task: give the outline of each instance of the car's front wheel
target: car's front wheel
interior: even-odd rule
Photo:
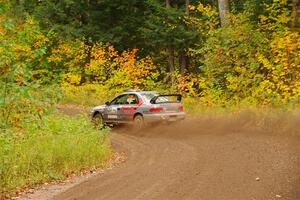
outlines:
[[[104,125],[102,115],[99,113],[98,113],[93,116],[92,121],[93,123],[95,128],[100,128]]]

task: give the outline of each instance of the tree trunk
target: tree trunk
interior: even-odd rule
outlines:
[[[228,1],[230,0],[218,0],[219,14],[221,22],[221,26],[225,25],[228,22],[226,14],[227,15],[229,12],[229,3]]]
[[[189,9],[190,1],[189,0],[185,0],[185,13],[188,17],[189,15]]]
[[[174,47],[172,45],[168,45],[167,47],[168,63],[169,71],[170,73],[174,73],[175,72],[174,61]]]
[[[166,0],[166,7],[167,9],[171,7],[170,0]]]
[[[185,75],[184,74],[188,69],[188,62],[189,58],[187,54],[187,50],[185,49],[181,51],[180,50],[179,55],[180,71],[181,75]],[[189,14],[189,6],[190,2],[189,0],[185,0],[185,14],[188,18]],[[184,27],[186,31],[188,31],[188,27],[186,23],[184,26]]]
[[[179,56],[180,68],[180,74],[183,75],[184,75],[185,72],[188,71],[188,62],[189,58],[186,51],[181,51]]]
[[[174,64],[174,46],[172,44],[168,44],[166,50],[168,57],[168,65],[169,71],[170,73],[174,73],[175,69]],[[165,2],[166,4],[166,8],[169,9],[171,7],[170,0],[166,0]]]
[[[298,17],[297,19],[298,15],[298,8],[297,4],[299,3],[299,0],[292,0],[292,15],[291,13],[292,20],[291,27],[293,31],[297,31],[296,30],[298,26]]]
[[[175,70],[174,63],[174,46],[172,44],[168,44],[166,50],[168,57],[168,66],[170,74],[171,82],[171,90],[173,90],[174,84],[175,80],[174,82],[174,74]],[[166,7],[167,9],[171,8],[171,5],[170,0],[166,0],[165,3],[166,3]]]

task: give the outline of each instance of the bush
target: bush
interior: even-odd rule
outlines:
[[[93,106],[103,104],[107,101],[114,97],[117,93],[108,90],[107,87],[97,84],[87,84],[79,86],[76,86],[68,84],[62,84],[62,89],[64,97],[61,103],[67,104],[71,104],[87,106]]]
[[[257,54],[259,53],[264,54],[265,51],[266,41],[263,37],[263,35],[252,26],[244,15],[237,16],[232,16],[230,24],[211,32],[211,34],[201,52],[204,56],[202,69],[204,73],[202,77],[206,82],[203,93],[204,96],[211,96],[210,93],[219,94],[221,98],[225,101],[231,100],[234,104],[244,99],[252,96],[255,90],[263,79],[263,75],[260,71],[260,64],[257,60]]]
[[[281,106],[287,104],[299,103],[299,65],[300,61],[298,57],[300,46],[300,38],[298,33],[285,30],[276,30],[269,39],[266,34],[256,26],[252,24],[246,14],[240,14],[230,17],[230,21],[227,25],[214,30],[210,31],[209,36],[203,48],[194,51],[199,54],[199,58],[203,63],[200,67],[202,74],[199,75],[200,96],[207,100],[207,104],[214,105],[233,106],[231,105],[242,106],[272,105]]]
[[[33,124],[29,124],[21,130],[15,129],[8,129],[0,133],[0,188],[0,195],[5,194],[36,184],[51,180],[61,179],[70,174],[78,172],[83,169],[89,169],[97,167],[103,167],[110,155],[109,130],[105,129],[100,131],[93,128],[91,124],[84,116],[70,117],[60,114],[46,116],[40,123]]]

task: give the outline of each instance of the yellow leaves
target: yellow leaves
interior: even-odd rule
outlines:
[[[260,16],[259,19],[260,19],[261,29],[265,31],[274,31],[281,29],[285,29],[288,24],[291,20],[291,16],[289,8],[289,4],[287,0],[274,0],[272,4],[265,4],[266,16]]]
[[[56,49],[52,49],[52,54],[60,54],[65,56],[69,56],[71,53],[71,49],[72,47],[70,45],[66,44],[60,44]]]
[[[209,4],[205,5],[205,6],[201,3],[199,3],[197,7],[196,8],[196,9],[199,13],[208,17],[211,17],[218,16],[218,12]]]
[[[203,8],[205,8],[203,4],[201,3],[199,3],[197,7],[197,11],[201,13],[205,11],[205,9]]]
[[[26,23],[30,25],[34,25],[35,23],[33,19],[34,18],[28,17],[26,21]]]
[[[300,71],[300,58],[299,54],[300,48],[300,38],[299,33],[286,31],[282,33],[275,33],[270,44],[272,56],[268,59],[259,53],[257,56],[258,61],[262,64],[262,69],[266,70],[266,80],[260,84],[261,92],[271,93],[279,95],[282,100],[287,101],[296,97],[299,97],[299,91],[300,83],[299,85]],[[273,87],[265,87],[271,85]]]
[[[266,69],[271,70],[274,68],[272,64],[270,63],[268,59],[263,56],[262,54],[258,53],[257,52],[257,56],[256,54],[258,60]]]
[[[76,74],[69,73],[65,75],[64,80],[71,84],[75,85],[79,85],[81,81],[81,76]]]
[[[215,8],[212,7],[208,4],[204,6],[202,3],[200,3],[196,6],[192,5],[190,6],[190,10],[195,12],[195,15],[192,15],[184,19],[185,23],[191,26],[196,27],[201,34],[203,34],[207,35],[208,33],[208,31],[213,30],[218,25],[219,21],[218,17],[218,13]],[[204,17],[199,17],[199,15],[202,16]]]
[[[292,89],[292,93],[294,96],[299,97],[300,95],[300,81],[297,81],[294,85],[294,87]]]
[[[90,64],[89,62],[86,66],[86,69],[90,71],[93,75],[98,76],[104,75],[105,72],[104,71],[106,67],[110,67],[106,64],[108,63],[110,59],[107,54],[106,50],[100,46],[101,47],[95,46],[91,51],[91,57]]]
[[[68,42],[61,42],[55,47],[51,50],[51,55],[46,58],[48,62],[51,62],[52,64],[65,66],[68,68],[75,66],[78,66],[81,61],[85,59],[85,57],[86,56],[82,55],[82,50],[80,49],[75,49],[80,47],[81,44],[76,41],[74,43]]]
[[[90,51],[90,62],[85,65],[85,69],[87,73],[92,74],[95,79],[95,80],[100,81],[100,82],[105,80],[105,77],[109,76],[109,74],[116,66],[116,64],[113,59],[117,54],[112,46],[99,44],[95,44]]]
[[[252,94],[253,97],[261,101],[263,102],[261,103],[268,103],[265,101],[269,101],[266,99],[264,99],[265,97],[272,96],[276,95],[276,92],[273,90],[275,89],[274,85],[271,81],[267,80],[264,80],[259,83],[259,84],[255,89]]]
[[[14,48],[14,51],[17,52],[31,52],[31,50],[30,46],[25,45],[27,46],[25,46],[17,44],[16,44]]]
[[[50,64],[50,62],[58,63],[62,61],[63,59],[63,57],[53,54],[51,55],[48,57],[47,56],[47,60]]]
[[[194,5],[189,5],[189,10],[194,11],[196,8]]]
[[[291,74],[300,73],[296,70],[300,68],[300,37],[298,33],[296,32],[292,32],[286,31],[282,34],[274,34],[274,38],[271,43],[271,51],[274,57],[274,61],[277,65],[281,66],[282,70],[287,74]]]
[[[277,20],[278,20],[279,23],[286,24],[290,21],[290,18],[285,15],[280,15]]]

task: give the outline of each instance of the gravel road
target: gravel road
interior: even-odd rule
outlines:
[[[293,122],[290,127],[283,130],[276,130],[276,124],[268,130],[253,128],[253,124],[249,123],[245,120],[239,120],[224,118],[207,118],[191,119],[176,126],[164,126],[134,134],[121,129],[113,132],[112,137],[113,147],[120,151],[126,151],[128,155],[126,162],[100,175],[94,176],[73,187],[55,196],[52,200],[79,200],[83,199],[116,200],[181,200],[185,199],[196,200],[269,200],[275,199],[294,200],[300,200],[300,135],[297,121]]]

